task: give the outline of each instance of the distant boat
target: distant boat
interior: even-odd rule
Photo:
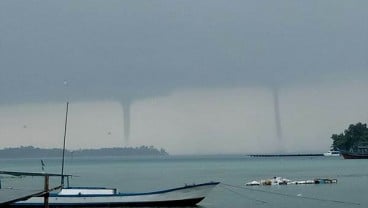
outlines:
[[[341,153],[345,160],[346,159],[368,159],[368,152],[364,152],[348,151],[344,151]]]
[[[368,159],[368,154],[360,154],[348,152],[345,152],[341,153],[345,160],[346,159]]]
[[[340,151],[335,150],[331,150],[325,153],[322,154],[325,156],[340,156],[341,155]]]
[[[211,182],[207,183],[188,185],[176,188],[152,192],[140,193],[121,193],[117,192],[117,189],[91,187],[63,188],[59,193],[51,193],[49,197],[49,207],[124,207],[156,207],[160,206],[167,207],[169,206],[182,207],[194,206],[204,199],[206,196],[219,182]],[[27,200],[17,202],[10,205],[13,207],[43,207],[44,203],[44,197],[33,197]]]
[[[341,153],[345,160],[346,159],[368,159],[368,143],[364,142],[366,143],[361,143],[353,148],[349,151],[342,151]]]

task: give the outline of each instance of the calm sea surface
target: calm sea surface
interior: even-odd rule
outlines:
[[[368,207],[368,160],[345,160],[341,158],[329,157],[296,157],[274,158],[250,158],[246,156],[213,156],[209,157],[187,156],[173,156],[162,158],[118,158],[114,157],[94,158],[70,158],[66,159],[65,173],[76,175],[71,181],[71,186],[92,186],[115,187],[121,192],[143,192],[160,190],[189,184],[216,181],[223,183],[214,189],[205,200],[200,203],[200,207],[211,208],[240,207],[252,207],[256,208],[267,207],[296,207],[300,208],[321,207]],[[300,185],[247,187],[243,184],[250,181],[270,178],[274,176],[279,176],[294,180],[302,180],[318,178],[334,178],[338,179],[338,184]],[[40,159],[0,159],[0,170],[25,171],[41,172],[41,167]],[[24,186],[32,188],[43,186],[42,179],[35,177],[16,178],[2,176],[2,187],[15,187]],[[61,159],[41,158],[46,162],[46,172],[60,172]],[[51,182],[55,184],[60,180],[55,179]]]

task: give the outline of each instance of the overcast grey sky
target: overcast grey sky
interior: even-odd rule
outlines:
[[[64,103],[67,98],[71,101],[69,148],[152,144],[166,149],[172,153],[240,153],[245,152],[276,151],[280,139],[277,135],[272,90],[278,89],[280,119],[282,131],[282,150],[287,151],[321,151],[329,148],[331,134],[340,132],[351,123],[368,121],[367,107],[362,103],[367,103],[368,47],[368,2],[363,0],[289,1],[252,1],[182,0],[173,1],[67,0],[63,1],[1,0],[0,5],[0,133],[2,140],[1,147],[24,145],[54,147],[61,144]],[[124,118],[129,113],[129,144],[124,139]],[[122,103],[129,103],[129,110],[122,111]]]

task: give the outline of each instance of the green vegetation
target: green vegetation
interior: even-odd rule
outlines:
[[[363,124],[359,122],[360,123],[354,124],[350,124],[348,128],[342,133],[338,135],[339,134],[334,134],[330,137],[333,141],[332,147],[333,149],[342,150],[349,150],[364,142],[364,143],[368,142],[368,131],[367,124]]]

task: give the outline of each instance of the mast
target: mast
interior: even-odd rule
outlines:
[[[64,134],[63,147],[62,158],[62,162],[61,179],[61,186],[64,187],[64,171],[65,155],[65,150],[66,138],[67,128],[68,108],[69,102],[67,102],[66,105],[66,110],[65,123]]]

